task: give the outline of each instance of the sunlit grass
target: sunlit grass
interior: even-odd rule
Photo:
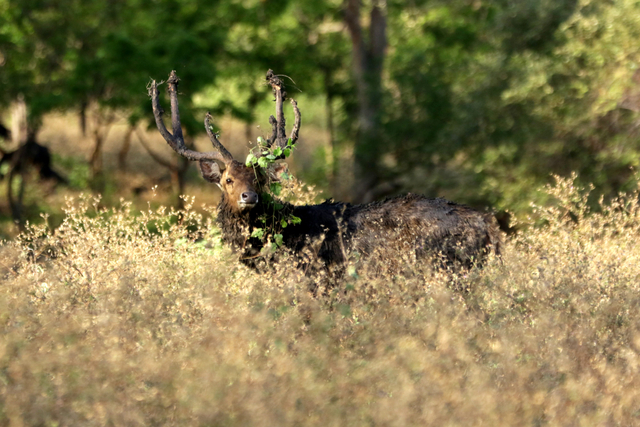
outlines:
[[[589,214],[584,193],[572,186],[572,180],[561,180],[547,191],[557,203],[537,210],[533,222],[546,225],[526,229],[507,241],[503,260],[491,260],[485,268],[455,275],[409,264],[401,276],[368,276],[366,265],[349,271],[336,288],[317,298],[308,292],[315,281],[282,264],[262,275],[244,268],[221,243],[211,215],[194,212],[190,199],[185,213],[158,208],[135,212],[128,203],[107,211],[92,197],[68,201],[64,223],[53,232],[45,224],[32,228],[17,241],[5,244],[0,256],[3,280],[0,289],[0,423],[8,425],[455,425],[633,425],[640,422],[640,358],[640,265],[638,194],[624,196]]]

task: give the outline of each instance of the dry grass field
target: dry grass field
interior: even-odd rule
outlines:
[[[561,180],[547,190],[556,204],[536,210],[537,228],[529,227],[507,241],[504,258],[462,275],[432,270],[426,265],[407,265],[404,276],[368,276],[366,264],[355,265],[336,288],[316,298],[307,291],[315,281],[281,263],[263,275],[244,268],[221,243],[211,215],[189,204],[179,225],[172,210],[150,207],[141,211],[127,203],[109,210],[90,197],[68,200],[63,223],[54,232],[45,224],[32,227],[18,239],[4,244],[1,251],[0,322],[0,425],[21,426],[105,425],[302,426],[568,426],[628,426],[640,424],[640,233],[640,208],[637,193],[603,205],[600,212],[588,213],[584,195],[572,186],[572,180]]]

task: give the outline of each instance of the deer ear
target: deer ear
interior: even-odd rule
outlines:
[[[201,173],[204,179],[209,182],[214,183],[220,185],[220,182],[222,174],[219,165],[215,161],[203,160],[199,161]]]
[[[275,163],[268,168],[267,172],[271,180],[276,182],[281,180],[281,177],[283,173],[288,173],[288,167],[287,163]]]

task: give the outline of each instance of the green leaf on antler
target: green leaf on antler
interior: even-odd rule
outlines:
[[[251,166],[255,164],[257,160],[257,159],[253,153],[249,153],[247,157],[245,162],[246,166]]]
[[[267,168],[269,164],[269,160],[268,159],[264,157],[260,157],[259,159],[258,157],[258,165],[263,168]]]

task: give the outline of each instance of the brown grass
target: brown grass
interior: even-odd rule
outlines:
[[[243,268],[221,244],[210,215],[200,215],[190,205],[181,224],[176,224],[176,213],[161,209],[133,213],[128,203],[114,210],[102,210],[88,197],[68,203],[64,224],[53,233],[44,225],[33,228],[18,241],[5,244],[0,256],[3,280],[0,293],[0,425],[301,425],[308,426],[383,425],[502,426],[529,425],[635,425],[640,422],[640,292],[640,209],[636,194],[603,206],[602,212],[588,214],[583,195],[564,179],[548,190],[558,202],[554,207],[537,209],[537,219],[548,225],[527,230],[507,242],[504,259],[457,277],[414,264],[404,276],[368,277],[364,267],[351,272],[331,294],[313,299],[307,290],[313,280],[283,266],[262,276]]]

